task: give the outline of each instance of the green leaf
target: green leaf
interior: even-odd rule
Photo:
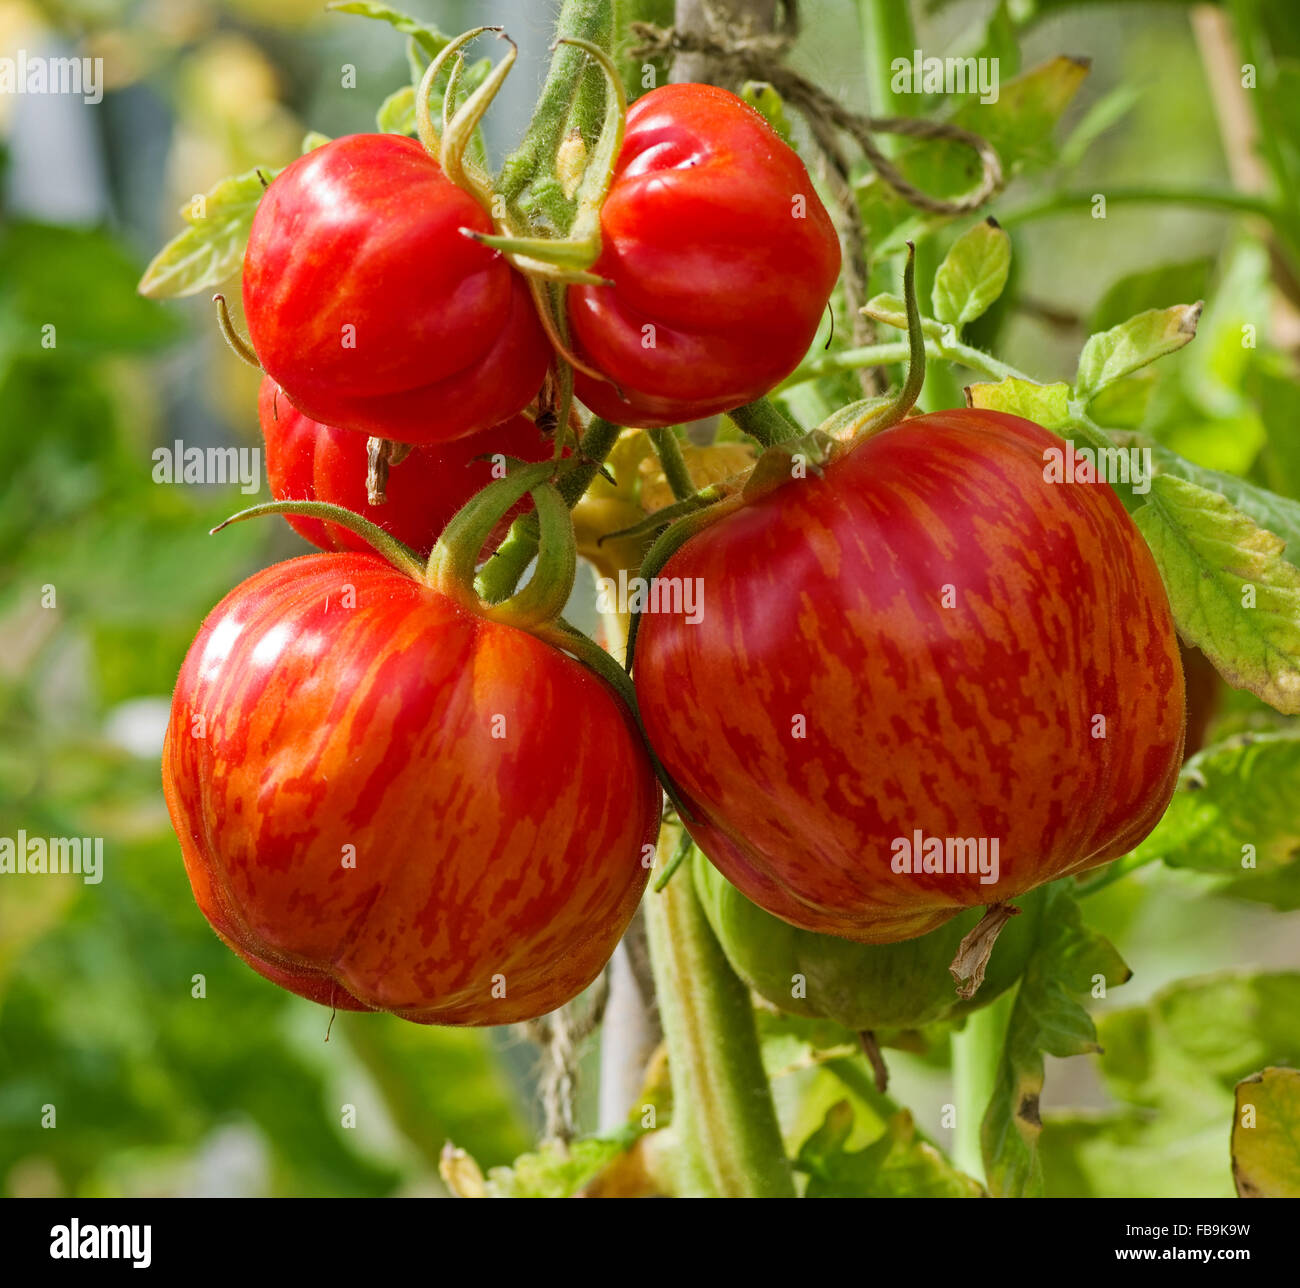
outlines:
[[[1103,1013],[1097,1022],[1104,1053],[1098,1062],[1108,1092],[1127,1106],[1105,1115],[1048,1117],[1042,1139],[1049,1194],[1148,1197],[1229,1197],[1233,1193],[1226,1125],[1234,1106],[1234,1085],[1268,1065],[1300,1063],[1300,972],[1222,974],[1180,981],[1160,991],[1147,1004]]]
[[[1300,1198],[1300,1070],[1289,1068],[1267,1068],[1237,1084],[1231,1146],[1233,1175],[1238,1195],[1244,1198]]]
[[[140,293],[151,298],[185,297],[223,283],[239,271],[256,210],[266,186],[280,171],[257,168],[222,180],[206,193],[201,205],[183,207],[181,213],[191,226],[169,242],[150,263],[138,287]]]
[[[1300,896],[1300,822],[1292,805],[1300,786],[1300,732],[1245,733],[1201,751],[1184,766],[1173,801],[1157,827],[1138,848],[1137,854],[1162,859],[1167,865],[1233,878],[1225,893],[1294,908]]]
[[[487,1196],[492,1197],[517,1198],[536,1197],[572,1197],[593,1180],[609,1163],[628,1150],[643,1133],[637,1125],[630,1125],[608,1136],[583,1138],[572,1142],[567,1148],[549,1143],[542,1146],[537,1152],[523,1155],[516,1159],[512,1166],[492,1169],[487,1175]]]
[[[985,1193],[977,1181],[954,1168],[938,1150],[918,1139],[911,1114],[904,1109],[888,1121],[885,1132],[864,1149],[850,1153],[846,1148],[854,1123],[854,1114],[848,1100],[831,1105],[820,1127],[803,1143],[794,1166],[810,1176],[805,1196],[809,1198],[891,1197],[932,1197],[955,1198],[982,1197]]]
[[[435,27],[382,3],[376,3],[371,0],[336,0],[326,6],[330,11],[357,15],[388,23],[398,31],[411,37],[420,47],[426,56],[426,64],[438,55],[450,42],[450,38],[444,35]]]
[[[740,96],[758,111],[788,146],[796,147],[783,99],[778,91],[769,83],[749,81],[743,87]]]
[[[1230,685],[1250,691],[1284,714],[1300,714],[1300,571],[1281,556],[1285,543],[1215,492],[1167,475],[1155,476],[1147,502],[1133,515],[1159,566],[1179,631],[1186,642],[1203,650]]]
[[[1107,331],[1092,335],[1085,344],[1080,357],[1075,384],[1076,396],[1086,403],[1108,386],[1156,360],[1183,347],[1195,337],[1202,303],[1181,305],[1161,310],[1148,310]]]
[[[1001,84],[997,102],[981,105],[977,97],[964,103],[949,120],[987,140],[998,153],[1006,179],[1050,164],[1054,157],[1053,135],[1058,123],[1089,71],[1088,61],[1060,56]],[[972,149],[948,140],[929,140],[903,146],[896,163],[905,178],[928,195],[952,200],[971,191],[978,184],[983,167]],[[901,253],[907,240],[946,223],[953,217],[919,211],[873,173],[857,189],[868,239],[878,257]]]
[[[1089,332],[1100,332],[1116,327],[1143,311],[1166,309],[1180,299],[1204,297],[1208,291],[1212,260],[1206,256],[1189,261],[1163,265],[1125,275],[1111,285],[1096,306],[1089,322]]]
[[[974,226],[955,241],[937,271],[932,291],[933,312],[938,321],[960,327],[982,315],[1001,294],[1006,284],[1011,264],[1011,245],[1009,235],[991,218]]]
[[[404,86],[387,97],[377,113],[377,125],[380,132],[409,135],[413,135],[416,131],[415,87]]]
[[[1092,991],[1099,976],[1109,988],[1124,983],[1132,974],[1109,941],[1082,925],[1079,907],[1065,881],[1048,886],[1049,899],[1044,909],[1037,940],[1014,1002],[993,1093],[981,1125],[981,1143],[990,1192],[999,1197],[1043,1194],[1043,1173],[1037,1147],[1041,1126],[1039,1102],[1044,1080],[1044,1053],[1060,1058],[1099,1050],[1093,1019],[1073,995]]]
[[[1276,494],[1234,475],[1199,466],[1145,436],[1118,433],[1112,436],[1118,444],[1145,447],[1151,450],[1155,474],[1179,478],[1221,495],[1258,524],[1281,537],[1286,544],[1286,556],[1291,563],[1300,565],[1300,502]]]
[[[1062,382],[1050,385],[1040,385],[1015,378],[1009,377],[997,383],[980,383],[969,386],[966,390],[968,405],[978,409],[999,411],[1025,418],[1054,431],[1065,428],[1069,420],[1069,386]]]

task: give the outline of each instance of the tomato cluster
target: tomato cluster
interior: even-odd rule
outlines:
[[[526,280],[530,262],[506,249],[492,214],[416,140],[386,134],[344,137],[304,155],[269,185],[252,226],[242,287],[252,345],[265,372],[259,405],[272,491],[298,532],[325,552],[274,565],[234,589],[205,620],[178,678],[164,755],[165,794],[197,902],[223,941],[266,978],[325,1005],[388,1011],[422,1023],[499,1024],[539,1016],[569,1001],[601,971],[642,896],[662,805],[657,765],[709,867],[693,874],[716,931],[743,977],[764,994],[795,957],[819,983],[810,1011],[860,1026],[922,1023],[960,1013],[939,969],[977,913],[1124,853],[1152,827],[1172,793],[1184,738],[1183,674],[1171,618],[1150,552],[1109,488],[1048,484],[1041,467],[1047,432],[1016,417],[966,411],[918,416],[837,451],[822,473],[727,501],[669,560],[664,577],[703,588],[702,616],[648,615],[641,627],[632,688],[574,645],[546,566],[502,605],[479,599],[472,570],[531,492],[546,542],[566,515],[559,490],[483,491],[500,470],[555,458],[563,356],[573,358],[577,396],[615,426],[657,428],[753,403],[794,370],[812,341],[841,267],[837,235],[796,153],[741,99],[707,85],[669,85],[633,105],[602,209],[593,276],[559,296]],[[392,463],[383,502],[367,493],[367,464],[396,443],[411,449]],[[999,956],[990,995],[1016,977],[1029,942],[1024,929]]]

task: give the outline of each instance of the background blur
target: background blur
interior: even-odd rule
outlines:
[[[441,1193],[437,1155],[449,1137],[488,1167],[510,1161],[535,1141],[537,1053],[519,1032],[432,1030],[373,1015],[330,1015],[261,981],[219,943],[195,908],[162,802],[158,761],[171,684],[202,615],[233,585],[262,565],[307,549],[280,521],[260,521],[208,536],[212,524],[255,500],[231,490],[153,483],[152,449],[162,445],[257,444],[256,376],[225,349],[206,296],[159,306],[134,293],[143,265],[181,226],[177,209],[227,174],[291,161],[307,128],[333,135],[372,129],[376,107],[407,75],[402,39],[382,24],[325,12],[318,0],[0,0],[0,54],[87,54],[104,58],[104,100],[0,94],[0,835],[103,836],[104,880],[95,886],[71,877],[0,877],[0,1190],[9,1195]],[[1016,266],[1009,300],[980,341],[1041,380],[1068,379],[1084,336],[1129,314],[1111,288],[1137,270],[1170,266],[1177,299],[1210,301],[1198,339],[1153,374],[1141,423],[1189,457],[1300,497],[1300,397],[1293,375],[1294,313],[1279,302],[1266,240],[1246,218],[1212,209],[1117,204],[1104,222],[1080,212],[1010,219]],[[1189,5],[1048,6],[1021,36],[1023,67],[1063,52],[1092,58],[1092,71],[1061,124],[1062,152],[996,200],[994,214],[1029,210],[1042,193],[1130,184],[1248,188],[1258,177],[1221,118]],[[1113,937],[1136,977],[1100,1008],[1156,1017],[1144,1005],[1172,980],[1224,969],[1300,969],[1300,916],[1217,895],[1215,879],[1153,866],[1088,901],[1089,921]],[[1055,1192],[1232,1193],[1225,1146],[1234,1059],[1250,1061],[1230,1032],[1214,1054],[1217,1082],[1158,1133],[1048,1166]],[[521,46],[521,59],[487,126],[497,160],[522,130],[545,69],[554,5],[547,0],[408,0],[403,7],[449,31],[501,21]],[[854,106],[866,108],[857,8],[844,0],[806,0],[796,65]],[[1045,1108],[1070,1109],[1075,1136],[1114,1106],[1113,1083],[1083,1058],[1049,1067]],[[927,53],[970,52],[1007,8],[982,0],[917,13],[919,41]],[[943,1065],[891,1052],[895,1094],[941,1142],[938,1108],[950,1095]],[[821,1071],[804,1067],[779,1080],[783,1112],[814,1124],[839,1089],[820,1090]],[[1179,1069],[1120,1070],[1151,1104],[1164,1104]],[[1260,704],[1233,696],[1222,708],[1221,730],[1271,722]],[[959,384],[939,370],[926,386],[925,407],[960,402]],[[595,1042],[583,1081],[583,1124],[595,1127]],[[1262,350],[1248,365],[1239,338],[1244,321],[1260,327]],[[356,66],[356,88],[342,88],[344,64]],[[56,327],[56,348],[40,346],[45,325]]]

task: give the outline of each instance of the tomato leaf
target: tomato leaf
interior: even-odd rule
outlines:
[[[937,271],[932,291],[934,314],[938,321],[960,327],[982,315],[1002,293],[1009,275],[1011,260],[1010,238],[994,220],[988,219],[971,228],[955,241]]]
[[[1140,313],[1120,325],[1090,337],[1082,349],[1075,384],[1076,396],[1087,403],[1104,389],[1159,358],[1180,349],[1193,339],[1203,306],[1197,303]]]
[[[268,182],[280,171],[257,168],[219,181],[203,198],[180,211],[191,226],[170,241],[153,259],[137,287],[140,293],[151,298],[185,297],[223,283],[239,270],[255,211],[265,189],[264,179]]]
[[[997,383],[980,383],[969,386],[966,391],[968,405],[975,409],[1001,411],[1033,421],[1050,430],[1057,431],[1064,429],[1069,421],[1069,387],[1062,382],[1049,385],[1040,385],[1015,378],[1009,377]]]
[[[765,82],[750,82],[745,83],[740,96],[758,111],[789,147],[797,149],[797,143],[793,137],[791,127],[785,109],[784,101],[779,92],[771,85]]]
[[[1168,308],[1179,299],[1203,297],[1208,291],[1212,262],[1207,256],[1190,261],[1162,265],[1123,276],[1112,283],[1096,306],[1089,321],[1089,331],[1100,332],[1118,326],[1145,310]]]
[[[981,1143],[990,1192],[997,1197],[1041,1196],[1044,1187],[1038,1140],[1042,1127],[1038,1109],[1045,1071],[1044,1054],[1061,1058],[1100,1050],[1093,1021],[1073,994],[1090,992],[1101,978],[1109,988],[1124,983],[1132,974],[1110,942],[1082,924],[1079,907],[1066,883],[1050,885],[1037,938],[1012,1009],[994,1089],[981,1126]]]
[[[1138,846],[1137,854],[1162,859],[1167,865],[1234,878],[1226,893],[1292,907],[1300,906],[1300,824],[1292,804],[1295,784],[1300,780],[1300,732],[1246,733],[1205,749],[1187,762],[1169,809],[1149,837]]]
[[[883,1134],[864,1149],[852,1152],[845,1149],[854,1125],[854,1113],[848,1101],[841,1100],[828,1109],[822,1124],[802,1145],[794,1166],[809,1175],[806,1198],[897,1197],[934,1197],[955,1198],[984,1197],[984,1190],[977,1181],[954,1168],[936,1148],[918,1139],[911,1114],[904,1109],[890,1119]]]
[[[1300,1070],[1289,1068],[1267,1068],[1239,1083],[1236,1088],[1231,1146],[1233,1177],[1239,1197],[1300,1198]]]
[[[955,124],[984,137],[997,151],[1006,179],[1050,164],[1054,157],[1053,133],[1089,71],[1087,60],[1060,56],[1000,84],[998,101],[983,105],[975,95],[948,118]],[[930,196],[946,199],[957,198],[977,186],[982,165],[971,149],[948,139],[920,141],[903,147],[895,162],[905,178]],[[920,211],[873,173],[857,189],[869,243],[881,256],[901,253],[907,240],[948,222],[953,217]]]
[[[1263,528],[1219,494],[1168,474],[1154,477],[1147,502],[1134,513],[1135,520],[1151,548],[1167,588],[1175,620],[1185,641],[1203,650],[1230,685],[1249,690],[1283,714],[1300,714],[1300,570],[1283,558],[1284,540]]]
[[[1134,1198],[1229,1197],[1234,1192],[1225,1143],[1227,1118],[1234,1110],[1234,1085],[1270,1064],[1300,1064],[1300,972],[1231,973],[1177,981],[1142,1005],[1109,1011],[1098,1018],[1097,1030],[1104,1053],[1097,1062],[1108,1092],[1125,1107],[1107,1114],[1049,1115],[1041,1140],[1048,1193],[1054,1197],[1124,1194]],[[1258,1135],[1279,1123],[1279,1116],[1257,1098],[1256,1127],[1243,1133],[1264,1154],[1267,1142]]]
[[[485,1197],[523,1198],[528,1197],[571,1197],[587,1185],[611,1162],[629,1149],[644,1134],[640,1126],[630,1125],[608,1136],[581,1138],[564,1147],[551,1143],[543,1144],[538,1151],[520,1156],[510,1167],[493,1168],[486,1174]]]
[[[438,55],[451,40],[436,28],[387,5],[369,0],[336,0],[326,6],[330,11],[356,15],[388,23],[398,31],[411,37],[419,46],[426,56],[426,64]]]
[[[415,89],[412,85],[402,87],[387,97],[379,109],[377,115],[377,125],[380,132],[408,135],[414,135],[416,128]]]

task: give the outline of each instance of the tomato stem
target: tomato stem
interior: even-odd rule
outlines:
[[[424,564],[416,553],[371,521],[341,506],[329,503],[310,501],[277,501],[257,505],[232,515],[210,531],[214,534],[234,523],[268,514],[291,514],[335,523],[365,540],[394,567],[416,580],[424,580]]]
[[[212,298],[216,306],[218,325],[222,335],[231,349],[245,362],[258,370],[262,370],[261,364],[250,342],[239,334],[233,323],[225,296],[217,292]]]
[[[648,431],[663,470],[667,482],[676,501],[686,501],[695,497],[695,488],[676,432],[671,428],[657,428]]]
[[[909,357],[907,377],[897,397],[882,412],[879,408],[868,411],[860,424],[853,433],[850,441],[858,442],[901,422],[914,407],[924,384],[926,369],[926,352],[925,337],[916,293],[915,276],[915,246],[909,240],[904,270],[904,299],[906,310]]]
[[[510,594],[538,550],[539,530],[536,513],[529,512],[515,520],[507,536],[481,571],[477,583],[478,592],[487,603],[498,603]],[[621,433],[621,427],[597,417],[590,422],[580,444],[580,457],[563,466],[556,480],[556,486],[568,507],[574,507],[600,472],[603,464]]]
[[[554,463],[550,461],[524,466],[514,460],[510,473],[478,493],[452,518],[432,550],[424,576],[425,583],[480,615],[533,631],[556,620],[572,592],[576,568],[576,542],[568,507],[552,481]],[[480,553],[497,522],[526,494],[532,495],[538,528],[537,567],[522,591],[495,603],[485,603],[476,591],[475,575]]]
[[[762,1058],[749,991],[732,970],[707,921],[692,880],[682,877],[646,899],[644,906],[658,1003],[667,1045],[674,1109],[673,1128],[683,1152],[677,1186],[682,1196],[755,1197],[794,1197],[795,1188]],[[678,843],[678,825],[668,822],[661,831],[658,864],[665,865]]]
[[[741,430],[757,440],[761,446],[768,447],[798,434],[801,428],[791,420],[767,396],[728,412],[728,416]]]

